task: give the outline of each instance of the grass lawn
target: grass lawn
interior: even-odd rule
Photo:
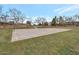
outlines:
[[[61,55],[59,54],[64,55],[75,54],[79,54],[79,29],[73,29],[73,30],[65,32],[58,33],[44,36],[33,38],[28,40],[24,40],[11,43],[13,42],[10,42],[11,36],[11,34],[12,30],[0,30],[0,36],[1,35],[0,38],[0,42],[1,40],[0,45],[0,54],[24,54],[31,55],[29,54],[36,55],[45,55],[52,54]],[[2,36],[1,34],[2,33]],[[4,43],[5,42],[7,43]]]
[[[8,53],[4,50],[7,50],[7,46],[6,45],[10,43],[12,31],[11,29],[0,29],[0,54],[4,54]]]
[[[11,38],[12,29],[11,31],[11,29],[0,29],[0,43],[10,42]]]

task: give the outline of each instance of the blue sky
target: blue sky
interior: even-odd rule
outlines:
[[[77,8],[74,10],[73,11],[71,7],[75,5],[69,4],[5,4],[3,5],[2,5],[4,9],[4,10],[8,10],[10,8],[15,8],[20,10],[27,16],[53,16],[62,15],[66,16],[64,15],[69,16],[70,16],[70,15],[79,13],[78,9],[79,11],[79,8]],[[60,12],[64,9],[68,9],[66,8],[71,8],[71,10],[60,14],[57,14]],[[59,10],[59,11],[58,12],[58,10]]]
[[[79,5],[67,4],[4,4],[2,5],[4,10],[8,10],[10,8],[15,8],[22,11],[27,17],[31,17],[40,16],[48,17],[49,18],[50,17],[63,15],[61,16],[71,16],[77,14],[79,14]]]

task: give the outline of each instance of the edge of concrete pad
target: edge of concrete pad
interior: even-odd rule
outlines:
[[[20,40],[16,39],[16,40],[12,37],[11,43],[12,42],[19,41],[27,39],[29,39],[37,37],[43,36],[51,34],[56,34],[54,33],[48,33],[48,34],[35,36],[29,38],[19,39]],[[67,31],[72,30],[70,29],[66,29],[64,30],[63,28],[63,31],[55,32],[57,33]],[[16,29],[13,31],[17,30],[19,29]],[[55,27],[54,29],[56,29]],[[53,29],[53,28],[52,27],[52,29]],[[23,29],[22,28],[22,30],[23,30]],[[27,29],[26,28],[26,30],[27,30]]]

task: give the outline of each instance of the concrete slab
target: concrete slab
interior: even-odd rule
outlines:
[[[60,32],[67,31],[71,30],[72,29],[67,29],[55,28],[37,28],[35,29],[17,29],[13,30],[12,37],[11,43],[12,42],[22,40],[36,37],[46,35]]]

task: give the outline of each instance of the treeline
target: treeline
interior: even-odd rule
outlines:
[[[35,21],[36,21],[37,24],[38,22],[38,25],[43,25],[41,26],[45,25],[43,26],[49,26],[47,25],[52,26],[79,26],[79,15],[75,15],[73,16],[68,17],[64,16],[56,16],[51,19],[52,21],[51,22],[47,22],[46,18],[42,17],[37,17]]]
[[[0,28],[1,26],[5,27],[10,25],[11,27],[16,28],[18,26],[27,27],[30,26],[28,27],[35,26],[64,26],[69,25],[67,26],[71,25],[78,26],[79,24],[79,15],[69,16],[71,17],[62,16],[58,16],[52,17],[51,22],[48,22],[46,18],[44,17],[36,17],[35,20],[31,21],[33,20],[27,20],[24,24],[24,22],[27,18],[23,13],[23,12],[15,8],[12,8],[6,11],[4,11],[2,6],[0,6]],[[24,26],[22,26],[22,25],[23,25]]]

